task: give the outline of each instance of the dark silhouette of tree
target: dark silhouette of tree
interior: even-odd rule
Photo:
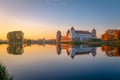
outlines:
[[[7,37],[7,38],[9,42],[23,42],[24,34],[22,31],[15,31],[11,32],[8,32]]]
[[[24,39],[24,43],[28,45],[26,46],[31,46],[32,42],[32,40],[30,39]]]

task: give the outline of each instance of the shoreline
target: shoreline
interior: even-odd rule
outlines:
[[[65,44],[76,45],[80,45],[84,44],[89,45],[119,45],[120,43],[120,41],[77,41],[73,42],[41,42],[35,43],[33,42],[28,44]],[[2,41],[1,43],[0,41],[0,44],[26,44],[28,43],[20,42],[6,42]]]
[[[120,43],[120,41],[77,41],[75,42],[58,42],[61,44],[65,44],[78,45],[84,45],[82,44],[91,45],[99,46],[108,45],[119,45]]]

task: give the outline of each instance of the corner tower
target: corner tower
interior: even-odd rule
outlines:
[[[56,41],[59,42],[61,41],[61,36],[62,36],[60,31],[58,29],[56,37]]]
[[[97,38],[96,33],[96,31],[94,27],[92,31],[91,30],[92,38]]]

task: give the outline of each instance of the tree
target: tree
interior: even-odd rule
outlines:
[[[116,40],[120,40],[120,30],[107,30],[101,37],[102,40],[108,41],[108,40],[112,41]]]
[[[3,64],[0,63],[0,80],[13,80],[13,78],[8,72],[6,68]]]
[[[104,36],[104,40],[108,41],[109,39],[109,34],[106,33]]]
[[[117,40],[120,40],[120,30],[118,30],[117,35]]]
[[[104,40],[104,33],[101,37],[102,40]]]
[[[11,31],[13,32],[9,32],[7,35],[7,38],[9,42],[23,42],[24,34],[22,31]]]

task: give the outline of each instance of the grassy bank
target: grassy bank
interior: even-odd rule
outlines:
[[[6,67],[1,64],[0,65],[0,80],[13,80],[13,79],[8,73]]]
[[[109,45],[120,45],[120,41],[78,41],[74,42],[61,42],[61,44],[65,44],[78,45],[84,44],[96,46]]]

